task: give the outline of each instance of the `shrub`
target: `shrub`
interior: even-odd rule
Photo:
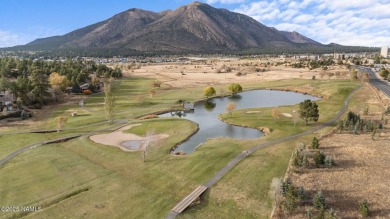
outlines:
[[[324,164],[325,157],[323,153],[321,151],[317,151],[314,157],[314,160],[317,167],[319,167]]]
[[[283,203],[283,207],[288,211],[293,211],[296,207],[295,200],[295,196],[293,194],[289,194],[286,198],[284,202]]]
[[[304,186],[303,188],[302,186],[298,188],[297,192],[297,196],[301,201],[305,201],[307,198],[307,194],[304,188]]]
[[[160,88],[162,84],[162,82],[158,80],[152,82],[152,87],[155,88]]]
[[[389,71],[387,69],[383,68],[382,68],[379,73],[380,75],[381,76],[385,79],[387,79],[389,75]]]
[[[360,202],[359,203],[359,209],[362,216],[365,217],[369,216],[369,207],[367,199],[365,199]]]
[[[286,179],[282,184],[282,192],[283,196],[285,196],[286,197],[288,193],[288,191],[289,191],[294,189],[292,184],[290,180],[288,179]]]
[[[303,156],[302,165],[300,166],[307,168],[309,167],[309,162],[306,152]]]
[[[319,140],[315,137],[313,137],[312,144],[312,148],[314,149],[318,149],[319,147]]]
[[[327,168],[329,168],[333,166],[334,162],[332,156],[327,155],[324,160],[324,163]]]
[[[294,187],[289,180],[286,180],[285,189],[285,199],[283,203],[283,207],[288,211],[291,211],[295,209],[296,208],[295,199],[295,189]]]
[[[307,155],[302,149],[296,149],[293,153],[293,166],[302,167],[308,167],[309,165],[309,163]]]
[[[336,213],[334,209],[332,208],[328,210],[326,217],[326,219],[336,219],[337,217],[336,218]]]
[[[316,209],[321,210],[325,209],[326,205],[325,198],[322,192],[320,191],[316,193],[313,199],[313,205]]]

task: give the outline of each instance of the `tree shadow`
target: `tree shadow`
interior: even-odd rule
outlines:
[[[216,107],[216,103],[215,103],[211,101],[208,100],[204,102],[204,106],[205,110],[210,111],[208,112],[214,111],[212,110]]]

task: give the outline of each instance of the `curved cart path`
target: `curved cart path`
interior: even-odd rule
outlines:
[[[227,173],[242,160],[247,156],[256,151],[267,146],[268,146],[297,138],[317,131],[327,126],[331,125],[339,119],[346,111],[351,98],[363,85],[361,85],[354,89],[346,99],[343,106],[335,117],[327,122],[323,124],[301,133],[290,136],[285,137],[265,143],[259,145],[251,148],[248,150],[243,152],[238,155],[220,170],[208,181],[202,185],[200,187],[210,188],[214,185]],[[192,203],[195,199],[201,195],[198,191],[199,186],[197,188],[177,204],[169,213],[166,218],[169,219],[173,219]]]

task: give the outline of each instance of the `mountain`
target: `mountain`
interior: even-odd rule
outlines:
[[[321,45],[321,43],[320,43],[302,35],[300,33],[293,31],[294,32],[280,31],[284,36],[292,42],[297,43],[304,43],[316,45]]]
[[[172,53],[195,52],[213,53],[218,52],[247,50],[252,48],[273,47],[295,47],[299,44],[308,44],[319,45],[321,44],[295,32],[289,33],[266,26],[248,16],[223,9],[214,8],[207,4],[198,2],[195,2],[172,11],[164,11],[159,13],[137,9],[131,9],[116,15],[104,21],[82,28],[61,36],[38,39],[24,46],[17,47],[21,49],[49,50],[62,49],[102,49],[111,50],[118,49],[145,52],[168,52]]]

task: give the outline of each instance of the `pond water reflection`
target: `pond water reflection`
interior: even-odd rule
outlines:
[[[292,92],[265,90],[255,90],[241,93],[234,96],[213,98],[208,101],[202,101],[195,103],[193,112],[187,112],[181,115],[181,117],[196,122],[199,126],[199,131],[187,141],[178,146],[178,147],[175,151],[183,150],[186,153],[190,153],[194,151],[197,146],[205,142],[208,138],[227,137],[241,139],[251,139],[258,138],[264,135],[263,133],[255,129],[236,126],[224,123],[216,117],[220,114],[226,112],[226,105],[230,102],[236,103],[236,109],[240,109],[260,107],[272,107],[284,105],[294,105],[307,99],[314,100],[318,100],[319,98],[313,96]],[[170,113],[159,115],[162,117],[178,116]]]

